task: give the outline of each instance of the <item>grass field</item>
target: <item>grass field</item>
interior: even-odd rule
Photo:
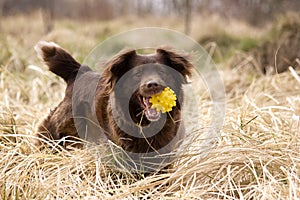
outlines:
[[[231,53],[227,54],[218,44],[210,42],[203,44],[218,62],[219,71],[223,79],[226,92],[226,112],[225,121],[218,141],[210,152],[204,155],[198,153],[202,129],[193,134],[198,135],[189,151],[177,161],[169,172],[143,177],[109,168],[109,160],[113,156],[104,154],[96,159],[91,151],[84,149],[64,149],[52,144],[52,148],[39,149],[32,144],[35,131],[39,123],[62,98],[65,87],[64,82],[46,70],[46,66],[39,61],[33,49],[34,45],[41,39],[56,42],[71,52],[74,57],[81,61],[93,47],[106,38],[116,33],[137,27],[150,26],[166,27],[181,31],[183,27],[179,19],[173,18],[162,20],[149,17],[143,20],[135,21],[131,17],[105,22],[74,22],[66,20],[57,21],[53,32],[45,35],[39,13],[26,16],[15,16],[1,19],[0,46],[0,123],[0,199],[7,199],[166,199],[300,199],[300,78],[295,70],[291,68],[283,73],[272,75],[264,75],[259,71],[260,65],[253,56],[242,51],[239,44],[230,49]],[[213,17],[209,20],[194,18],[192,35],[195,40],[200,41],[214,33],[225,34],[239,39],[243,42],[242,38],[251,38],[256,41],[268,32],[268,27],[264,29],[257,29],[235,21],[225,23],[217,17]],[[209,126],[210,99],[205,94],[200,102],[201,110],[200,116],[203,127]]]

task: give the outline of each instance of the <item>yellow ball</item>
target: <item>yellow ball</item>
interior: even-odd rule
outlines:
[[[174,91],[168,87],[166,87],[161,93],[153,95],[150,99],[149,102],[152,103],[152,104],[151,108],[157,108],[155,109],[159,112],[160,110],[162,113],[169,112],[171,111],[174,106],[176,106],[176,95]]]

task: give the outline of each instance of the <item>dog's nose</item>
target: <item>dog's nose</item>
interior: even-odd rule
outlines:
[[[150,88],[148,89],[152,88],[156,88],[160,85],[156,82],[154,81],[151,81],[147,82],[146,86],[147,84],[147,88]]]

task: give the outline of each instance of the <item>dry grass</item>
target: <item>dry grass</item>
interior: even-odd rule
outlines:
[[[75,149],[67,150],[51,144],[52,148],[38,149],[31,142],[35,130],[39,122],[57,103],[63,97],[64,83],[48,72],[39,69],[40,63],[36,58],[32,48],[41,37],[57,41],[75,54],[79,59],[104,37],[102,32],[105,28],[116,26],[122,22],[111,22],[102,27],[93,23],[82,26],[80,31],[73,23],[65,21],[57,23],[57,30],[47,36],[43,36],[40,24],[29,28],[13,25],[27,21],[20,17],[7,19],[2,21],[2,27],[8,27],[0,36],[0,62],[1,66],[0,77],[0,93],[2,97],[0,105],[0,199],[7,199],[144,199],[296,199],[300,198],[300,84],[295,73],[288,71],[279,75],[269,76],[261,76],[253,69],[252,63],[241,61],[233,70],[225,67],[221,71],[227,94],[225,123],[221,133],[220,139],[212,150],[207,155],[200,154],[200,137],[204,129],[196,132],[196,137],[188,152],[176,162],[174,169],[169,172],[144,177],[110,168],[113,156],[105,152],[96,158],[91,149]],[[201,122],[203,127],[209,125],[209,111],[210,100],[204,97],[201,101]]]

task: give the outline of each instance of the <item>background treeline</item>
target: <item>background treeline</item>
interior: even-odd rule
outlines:
[[[253,25],[261,25],[268,21],[273,19],[277,15],[287,11],[296,11],[300,10],[300,0],[0,0],[0,15],[4,16],[22,13],[22,14],[31,12],[35,10],[42,10],[47,14],[50,19],[55,18],[67,18],[87,20],[93,19],[100,20],[105,20],[115,18],[126,15],[156,15],[160,16],[177,15],[184,15],[188,20],[191,14],[195,13],[204,15],[217,14],[225,18],[238,18],[246,21]]]

